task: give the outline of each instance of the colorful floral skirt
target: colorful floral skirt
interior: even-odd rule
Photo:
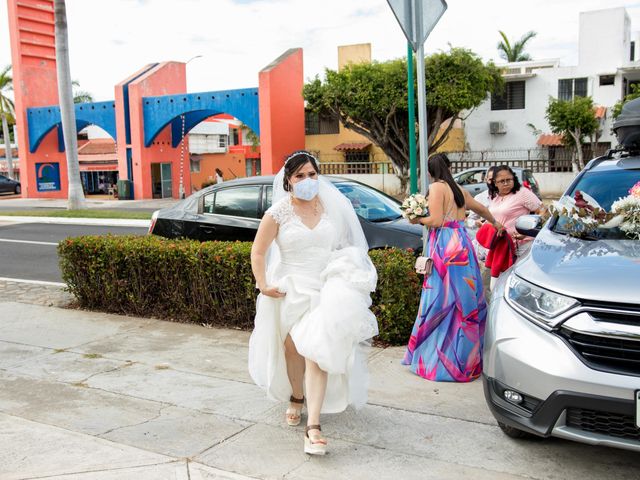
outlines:
[[[432,274],[424,280],[417,319],[413,328],[406,352],[402,363],[410,366],[411,371],[428,380],[443,381],[468,382],[478,377],[482,371],[482,351],[487,309],[479,266],[472,243],[462,221],[450,221],[442,227],[430,230],[427,254],[434,260]]]

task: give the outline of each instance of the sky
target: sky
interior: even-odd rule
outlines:
[[[380,61],[406,56],[406,40],[386,0],[179,0],[66,0],[70,40],[71,76],[98,101],[114,99],[114,85],[149,63],[170,60],[187,62],[188,92],[199,92],[258,86],[259,71],[289,48],[303,47],[305,80],[323,74],[325,68],[337,69],[337,46],[371,42],[373,59]],[[498,30],[503,30],[510,39],[517,39],[531,29],[539,33],[528,45],[528,51],[534,59],[558,58],[563,65],[576,65],[579,12],[625,6],[632,21],[632,30],[640,30],[640,2],[616,0],[448,0],[448,9],[425,43],[426,53],[445,50],[450,46],[470,48],[485,60],[500,61],[496,48],[499,37]],[[11,63],[6,0],[0,0],[0,67]]]

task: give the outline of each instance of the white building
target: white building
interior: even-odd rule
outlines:
[[[592,97],[602,126],[598,141],[602,147],[616,146],[616,139],[611,133],[611,112],[613,105],[629,92],[631,85],[640,83],[640,34],[631,32],[630,18],[623,7],[580,13],[578,66],[561,66],[558,60],[529,61],[499,65],[504,68],[505,90],[503,95],[494,95],[469,115],[464,124],[467,147],[469,151],[500,150],[517,150],[555,147],[560,140],[551,134],[545,113],[550,97],[570,99],[577,95]]]

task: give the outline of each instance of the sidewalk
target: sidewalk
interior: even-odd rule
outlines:
[[[164,208],[174,205],[180,201],[176,199],[128,200],[118,200],[104,195],[88,196],[85,200],[88,209],[130,209],[153,210]],[[22,198],[18,196],[8,196],[0,195],[0,210],[9,208],[13,209],[17,209],[21,208],[26,209],[67,209],[67,199],[52,199]]]
[[[640,461],[635,453],[576,444],[560,440],[514,441],[501,434],[484,402],[481,382],[462,384],[431,383],[411,374],[399,362],[404,348],[372,349],[370,360],[371,381],[369,403],[362,411],[323,416],[323,430],[329,441],[329,455],[313,459],[302,452],[303,427],[288,428],[282,419],[286,405],[273,403],[251,382],[246,367],[248,332],[58,308],[34,304],[47,295],[28,291],[15,303],[16,289],[0,282],[0,480],[47,478],[71,480],[186,479],[437,479],[636,479]]]

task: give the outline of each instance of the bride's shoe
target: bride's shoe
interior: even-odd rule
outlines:
[[[301,420],[302,405],[304,404],[304,397],[301,399],[295,398],[292,394],[290,397],[290,402],[296,404],[300,405],[299,409],[291,407],[287,408],[285,415],[286,421],[289,426],[297,426],[300,424]]]
[[[321,431],[321,425],[310,425],[305,428],[304,447],[304,452],[311,455],[326,455],[327,441],[320,435],[313,435],[313,438],[309,437],[309,430],[316,430]]]

